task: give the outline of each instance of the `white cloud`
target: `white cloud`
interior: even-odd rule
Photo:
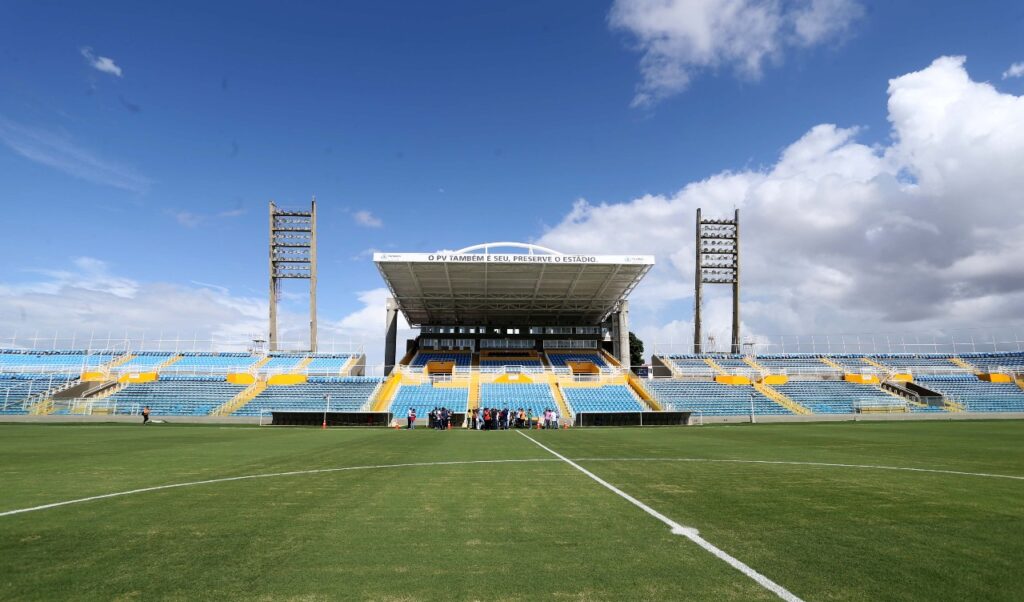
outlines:
[[[361,210],[353,212],[353,218],[356,223],[362,226],[372,228],[379,228],[383,226],[382,220],[374,215],[369,210]]]
[[[96,348],[124,348],[124,340],[131,340],[131,348],[195,350],[246,350],[254,338],[266,338],[268,308],[266,299],[234,294],[224,286],[194,281],[187,285],[139,281],[112,273],[108,264],[95,258],[75,258],[67,269],[34,270],[39,278],[21,283],[0,282],[0,346],[32,346],[35,338],[39,347],[86,347],[91,340]],[[378,375],[382,372],[385,312],[387,289],[382,288],[356,293],[361,308],[337,320],[321,317],[319,339],[321,351],[347,352],[362,349],[367,353],[367,369]],[[282,349],[303,349],[308,345],[308,317],[283,305],[279,313],[279,330]],[[399,349],[404,349],[404,340],[414,334],[401,319]]]
[[[627,202],[595,205],[579,200],[567,216],[537,242],[566,252],[655,253],[659,263],[632,296],[632,317],[654,337],[678,316],[689,319],[692,311],[694,217],[699,206],[707,216],[728,215],[738,206],[742,222],[745,333],[804,333],[933,331],[982,326],[1024,327],[1024,205],[1019,201],[1024,179],[1018,158],[1024,155],[1024,97],[1001,93],[990,85],[970,80],[962,57],[942,57],[923,70],[890,80],[888,105],[892,144],[872,147],[857,141],[858,129],[819,124],[786,148],[774,165],[762,170],[725,171],[687,185],[673,195],[647,195]],[[708,327],[727,334],[729,312],[712,310]],[[725,300],[729,291],[709,286],[706,301],[712,308]]]
[[[168,211],[180,225],[187,228],[196,228],[209,222],[216,219],[226,219],[240,217],[246,214],[246,210],[241,208],[231,210],[227,210],[209,214],[205,213],[197,213],[183,210],[179,211]]]
[[[0,141],[18,154],[26,158],[87,181],[137,193],[145,193],[149,188],[153,181],[131,168],[103,158],[92,151],[77,145],[69,136],[19,124],[0,116]]]
[[[642,78],[632,102],[633,107],[649,106],[686,88],[695,74],[703,70],[729,68],[745,79],[760,78],[765,63],[780,60],[785,50],[793,46],[807,47],[823,43],[847,31],[851,23],[863,15],[863,7],[855,0],[616,0],[609,14],[611,28],[627,31],[635,37],[637,48],[642,54],[640,65]]]
[[[1002,79],[1015,78],[1024,76],[1024,62],[1018,62],[1011,64],[1009,68],[1002,73]]]
[[[122,70],[111,58],[102,56],[96,56],[91,47],[82,47],[80,50],[81,55],[84,57],[90,66],[99,71],[113,75],[120,78],[123,75]]]

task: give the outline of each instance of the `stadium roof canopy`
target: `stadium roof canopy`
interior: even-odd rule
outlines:
[[[654,264],[653,255],[589,255],[565,254],[540,246],[520,243],[498,242],[472,246],[456,251],[440,251],[436,253],[374,253],[374,261],[408,322],[414,326],[432,325],[505,327],[510,326],[586,325],[599,324],[608,317],[627,296]]]

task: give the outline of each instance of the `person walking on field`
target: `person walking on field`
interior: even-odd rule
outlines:
[[[145,425],[149,423],[150,419],[150,415],[151,411],[148,405],[143,408],[142,413],[142,417],[143,421],[142,424]]]

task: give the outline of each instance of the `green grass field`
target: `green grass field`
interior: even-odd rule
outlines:
[[[144,492],[0,516],[0,599],[166,599],[579,600],[771,600],[774,594],[516,432],[449,432],[339,429],[335,430],[162,425],[0,425],[0,512],[147,487],[240,476],[349,467],[377,467],[215,482]],[[1024,421],[784,424],[663,429],[589,429],[529,434],[674,521],[699,529],[702,537],[805,600],[1019,600],[1024,598],[1024,479],[846,466],[697,461],[693,459],[798,462],[904,467],[1024,477]],[[487,460],[470,464],[425,464]],[[421,466],[379,467],[420,462]]]

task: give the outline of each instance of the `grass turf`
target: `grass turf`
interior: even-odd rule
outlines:
[[[0,518],[0,599],[365,599],[388,600],[553,598],[571,600],[667,599],[741,600],[774,598],[749,579],[516,433],[226,428],[205,426],[0,425],[0,511],[150,486],[256,474],[353,466],[476,460],[529,460],[522,462],[383,468],[221,482],[110,498]],[[1024,421],[789,424],[665,429],[583,429],[529,434],[680,523],[699,528],[703,537],[805,599],[1019,599],[1024,591],[1024,480],[845,467],[679,461],[684,458],[817,462],[898,466],[1024,476]]]

